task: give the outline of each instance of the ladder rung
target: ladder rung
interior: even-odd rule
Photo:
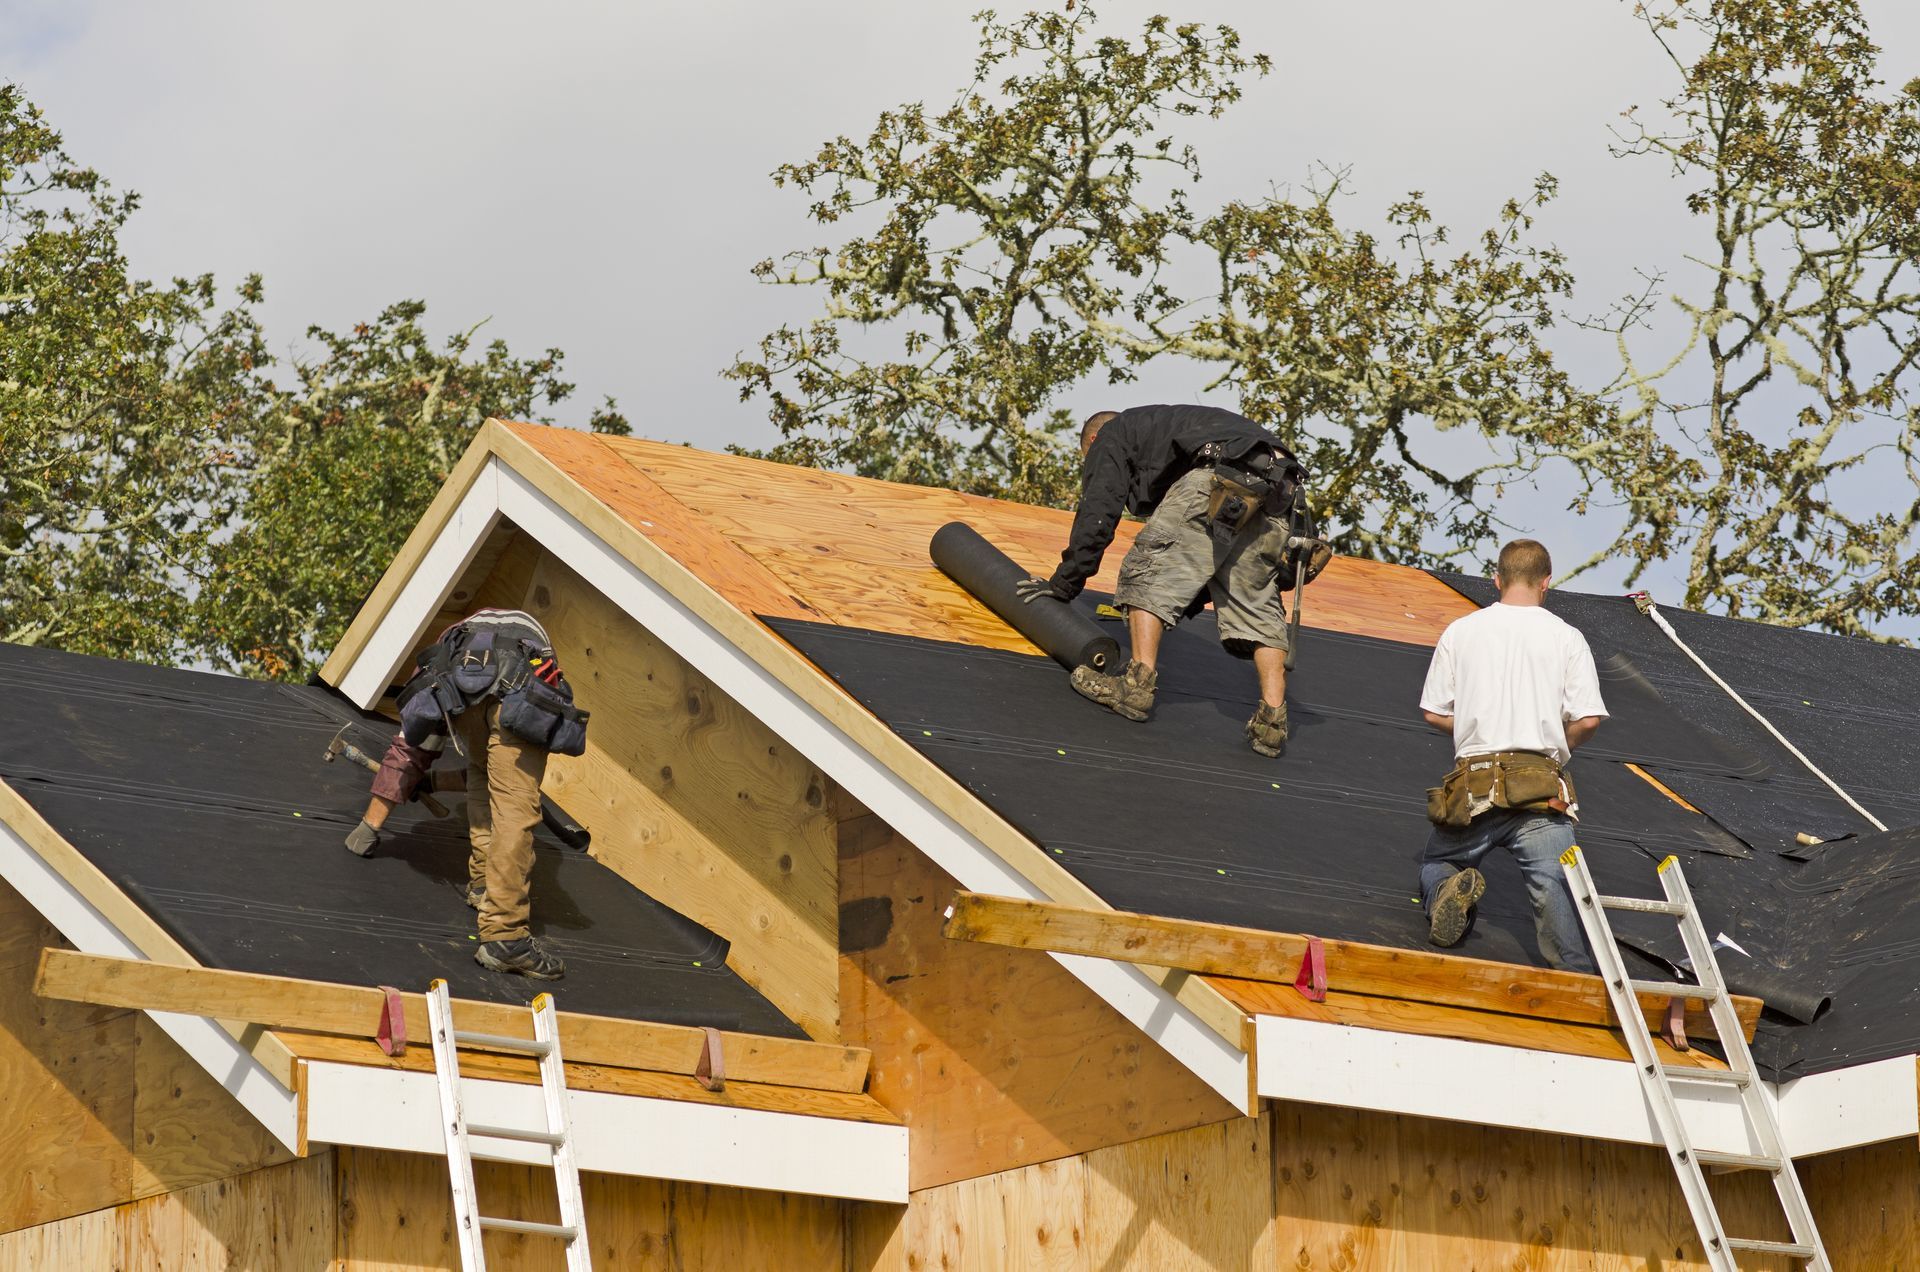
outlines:
[[[559,1147],[565,1140],[562,1136],[552,1131],[495,1126],[470,1122],[467,1126],[468,1134],[494,1139],[543,1144],[553,1147]]]
[[[475,1161],[483,1161],[525,1166],[535,1164],[522,1157],[509,1155],[504,1153],[497,1153],[469,1146],[468,1156]]]
[[[1766,1171],[1770,1173],[1777,1172],[1782,1168],[1782,1160],[1772,1157],[1695,1149],[1694,1154],[1695,1160],[1702,1165],[1736,1169],[1746,1169]]]
[[[1759,1239],[1727,1237],[1726,1244],[1733,1249],[1761,1253],[1769,1253],[1780,1254],[1807,1259],[1813,1258],[1819,1252],[1812,1246],[1794,1242],[1784,1242]]]
[[[1669,1080],[1680,1080],[1714,1084],[1723,1084],[1743,1088],[1750,1084],[1750,1075],[1729,1070],[1716,1070],[1687,1066],[1661,1065],[1662,1070]]]
[[[478,1220],[482,1228],[531,1235],[549,1236],[572,1243],[578,1232],[573,1225],[562,1225],[484,1216],[480,1216]]]
[[[1663,914],[1679,917],[1688,913],[1683,903],[1661,900],[1601,895],[1596,898],[1600,905],[1608,909]]]
[[[551,1050],[551,1043],[543,1041],[491,1034],[456,1031],[454,1035],[457,1044],[468,1045],[494,1050],[516,1052],[543,1059]]]
[[[1633,991],[1640,994],[1649,994],[1698,1000],[1713,1000],[1719,996],[1719,992],[1715,987],[1674,982],[1632,980],[1627,983]]]

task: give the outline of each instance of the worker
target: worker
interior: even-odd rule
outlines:
[[[366,814],[346,839],[348,849],[365,858],[381,844],[380,830],[395,806],[416,797],[423,788],[446,790],[451,784],[431,779],[428,770],[450,737],[468,759],[465,785],[470,844],[466,900],[478,913],[477,962],[488,969],[546,980],[564,975],[564,960],[531,935],[530,876],[534,860],[533,831],[541,820],[541,784],[549,753],[582,754],[588,713],[577,709],[543,626],[531,616],[519,610],[482,609],[448,629],[418,657],[418,669],[398,696],[402,726],[382,759]]]
[[[1245,732],[1253,751],[1271,757],[1282,754],[1288,733],[1285,687],[1289,632],[1283,594],[1295,584],[1294,534],[1311,535],[1304,494],[1305,470],[1276,437],[1235,412],[1201,405],[1156,405],[1093,414],[1081,431],[1083,486],[1068,545],[1050,579],[1029,578],[1015,589],[1028,604],[1047,596],[1070,602],[1098,569],[1124,512],[1149,518],[1122,562],[1113,603],[1126,614],[1132,657],[1116,674],[1105,674],[1084,665],[1071,674],[1077,692],[1130,720],[1145,721],[1150,714],[1157,684],[1157,656],[1163,633],[1212,599],[1225,649],[1254,663],[1260,697]],[[1332,553],[1316,542],[1307,557],[1306,579],[1316,577]]]
[[[1592,974],[1594,966],[1559,860],[1574,843],[1579,804],[1567,768],[1573,750],[1592,737],[1607,716],[1593,657],[1582,634],[1542,606],[1553,575],[1549,552],[1541,543],[1521,538],[1502,547],[1496,568],[1499,602],[1449,623],[1435,648],[1419,705],[1426,722],[1452,738],[1456,765],[1440,786],[1429,791],[1429,818],[1433,823],[1419,877],[1433,945],[1457,946],[1468,933],[1487,883],[1477,866],[1495,846],[1512,852],[1524,876],[1533,908],[1539,952],[1550,966]]]

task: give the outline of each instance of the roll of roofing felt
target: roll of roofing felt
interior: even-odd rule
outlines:
[[[930,557],[939,569],[1035,645],[1069,669],[1084,665],[1108,672],[1117,671],[1122,662],[1117,640],[1101,631],[1091,618],[1067,603],[1045,595],[1028,604],[1016,597],[1015,586],[1032,575],[965,523],[956,521],[941,527],[930,541]]]

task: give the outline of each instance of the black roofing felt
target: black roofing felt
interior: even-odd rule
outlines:
[[[378,754],[392,730],[323,687],[293,687],[0,644],[0,775],[66,838],[208,967],[422,991],[434,977],[447,979],[456,997],[520,1003],[549,988],[563,1010],[801,1038],[802,1032],[725,966],[728,943],[632,887],[612,870],[540,833],[533,879],[533,927],[568,961],[567,977],[547,985],[489,972],[474,963],[474,917],[462,900],[468,851],[461,795],[446,795],[451,815],[442,822],[413,804],[396,811],[380,855],[361,860],[340,842],[366,805],[369,774],[342,761],[322,762],[327,742],[344,723],[359,746]]]
[[[1208,614],[1167,635],[1154,717],[1142,726],[1082,701],[1048,658],[770,617],[767,622],[909,742],[1051,853],[1062,865],[1116,908],[1406,947],[1425,947],[1426,926],[1416,899],[1418,863],[1427,834],[1423,792],[1450,767],[1450,746],[1421,722],[1416,707],[1430,649],[1307,628],[1289,689],[1292,741],[1279,761],[1253,755],[1240,733],[1255,700],[1251,668],[1223,653]],[[1909,890],[1920,916],[1920,879],[1910,883],[1895,835],[1829,848],[1814,869],[1677,806],[1625,766],[1637,761],[1685,793],[1708,787],[1731,803],[1752,792],[1792,804],[1801,788],[1774,755],[1679,691],[1690,683],[1634,644],[1631,660],[1607,640],[1594,640],[1612,718],[1573,766],[1583,808],[1580,841],[1603,891],[1655,896],[1655,864],[1671,852],[1680,855],[1712,931],[1725,932],[1755,957],[1723,959],[1730,981],[1817,1021],[1809,1026],[1768,1017],[1755,1050],[1762,1066],[1785,1077],[1920,1050],[1920,1033],[1903,1010],[1920,974],[1897,936],[1907,922],[1893,916],[1868,929],[1851,918],[1859,889],[1870,888],[1892,916],[1907,913],[1884,895]],[[1512,861],[1494,853],[1477,926],[1457,953],[1500,961],[1538,963],[1532,915]],[[1678,957],[1670,922],[1629,915],[1622,938],[1649,957]]]

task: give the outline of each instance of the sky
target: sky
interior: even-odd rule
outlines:
[[[756,284],[747,271],[756,260],[824,242],[797,191],[775,189],[767,174],[839,133],[863,134],[879,111],[906,101],[945,105],[970,78],[977,0],[864,0],[550,5],[332,0],[327,5],[0,0],[0,78],[18,81],[64,133],[71,153],[144,199],[122,242],[138,273],[265,275],[269,333],[282,352],[298,349],[308,324],[344,328],[405,297],[426,300],[430,326],[444,334],[479,322],[522,354],[557,345],[579,390],[557,413],[576,424],[603,395],[614,395],[640,435],[713,448],[774,441],[762,405],[742,402],[718,371],[778,324],[810,313],[809,296]],[[1670,177],[1655,161],[1611,158],[1608,128],[1630,104],[1658,102],[1673,73],[1623,0],[1383,0],[1143,3],[1099,3],[1104,26],[1128,32],[1151,14],[1236,25],[1248,50],[1269,52],[1275,67],[1224,120],[1193,129],[1206,172],[1202,201],[1255,196],[1306,180],[1316,162],[1352,168],[1348,218],[1367,225],[1406,190],[1424,191],[1440,220],[1470,231],[1545,169],[1559,176],[1562,195],[1539,220],[1539,237],[1564,249],[1581,284],[1574,309],[1594,313],[1637,284],[1636,270],[1677,269],[1696,234]],[[1920,75],[1920,4],[1868,0],[1887,80]],[[1585,556],[1608,531],[1558,511],[1566,496],[1550,489],[1515,508]],[[1161,364],[1144,375],[1133,400],[1195,400],[1206,377],[1200,368]],[[1562,363],[1591,383],[1613,370],[1606,345],[1567,329],[1555,336]],[[1076,414],[1110,406],[1110,392],[1090,384],[1062,400]]]

